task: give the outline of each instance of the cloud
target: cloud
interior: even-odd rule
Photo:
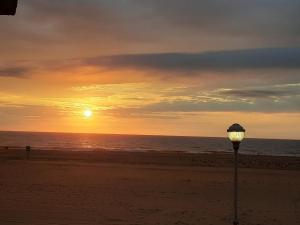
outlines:
[[[293,92],[285,91],[266,90],[224,90],[226,91],[221,91],[220,94],[222,94],[230,96],[234,96],[244,98],[264,98],[274,97],[291,96],[289,95],[294,94]]]
[[[184,30],[192,29],[194,30],[210,32],[216,34],[221,33],[221,34],[261,36],[268,39],[277,38],[285,36],[294,36],[300,32],[298,16],[300,11],[300,3],[292,0],[285,1],[281,0],[260,0],[246,1],[232,0],[228,1],[212,0],[204,0],[200,1],[196,0],[188,0],[184,1],[178,0],[166,0],[162,1],[156,0],[141,0],[139,4],[144,4],[144,7],[152,7],[152,11],[157,15],[161,15],[171,25],[180,27]]]
[[[117,55],[111,56],[103,56],[90,58],[85,61],[88,65],[106,67],[113,69],[133,68],[142,69],[164,70],[175,71],[227,71],[242,70],[265,69],[300,69],[300,48],[273,48],[251,49],[224,51],[219,51],[199,53],[160,53],[138,54]]]
[[[296,112],[300,112],[300,106],[296,103],[300,100],[299,96],[291,101],[276,101],[264,100],[253,102],[242,101],[224,102],[211,102],[189,101],[185,100],[167,101],[162,101],[157,103],[149,104],[145,106],[133,108],[117,108],[107,111],[108,113],[119,114],[125,117],[130,116],[136,117],[146,115],[158,115],[161,113],[170,113],[172,116],[172,113],[183,113],[183,115],[187,113],[212,112],[253,112],[276,113],[288,112],[291,113]]]
[[[224,89],[218,90],[215,92],[222,96],[229,96],[241,98],[258,99],[268,99],[272,98],[279,99],[300,97],[300,83],[294,83],[292,84],[284,84],[278,85],[264,86],[260,86],[241,89]]]
[[[170,97],[168,92],[164,92],[164,95],[155,102],[150,103],[134,107],[118,107],[108,111],[116,114],[120,114],[123,116],[152,116],[156,117],[161,114],[170,113],[171,117],[173,113],[181,113],[182,115],[191,113],[210,112],[252,112],[275,113],[290,112],[288,113],[300,112],[300,106],[298,102],[300,101],[300,94],[299,83],[294,84],[287,84],[266,86],[250,87],[242,89],[219,89],[207,91],[197,91],[194,87],[192,92],[188,87],[181,89],[178,96],[172,95],[172,90],[170,93]]]
[[[31,71],[32,73],[32,69],[28,67],[18,66],[7,66],[1,67],[0,65],[0,77],[10,77],[23,78],[27,76]]]
[[[19,3],[18,14],[16,18],[2,18],[0,22],[1,32],[1,43],[0,50],[3,59],[13,59],[16,55],[18,59],[37,58],[51,59],[56,58],[87,56],[95,55],[100,52],[104,54],[113,54],[156,51],[156,52],[177,51],[194,51],[251,48],[269,46],[300,46],[300,22],[299,18],[300,2],[292,0],[260,0],[246,1],[230,0],[226,1],[214,0],[183,0],[130,0],[122,1],[100,0],[66,0],[62,1],[28,0]]]
[[[249,86],[253,85],[289,83],[299,83],[300,61],[300,47],[293,48],[269,48],[247,49],[191,53],[162,53],[128,54],[73,58],[61,60],[43,60],[11,61],[5,65],[15,65],[13,66],[0,66],[0,76],[6,76],[23,77],[33,75],[36,77],[47,77],[52,80],[59,79],[63,82],[74,82],[78,80],[84,81],[96,84],[109,83],[153,82],[151,81],[193,83],[197,81],[201,82],[204,86],[217,88],[228,87],[236,87],[240,85],[245,85]],[[72,79],[73,76],[78,79]]]

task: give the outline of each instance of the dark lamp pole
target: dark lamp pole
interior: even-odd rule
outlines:
[[[229,138],[233,145],[234,153],[234,216],[233,225],[239,225],[238,216],[238,206],[237,208],[238,202],[238,150],[241,142],[244,138],[245,134],[245,130],[241,125],[237,124],[233,124],[227,129],[228,135]]]

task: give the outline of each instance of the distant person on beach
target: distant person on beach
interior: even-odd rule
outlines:
[[[31,147],[30,146],[26,146],[26,158],[29,159],[30,155]]]

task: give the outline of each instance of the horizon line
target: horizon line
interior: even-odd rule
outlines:
[[[178,135],[158,134],[149,134],[123,133],[108,133],[88,132],[79,132],[55,131],[38,131],[30,130],[32,131],[26,130],[0,130],[0,132],[21,132],[26,133],[24,132],[31,133],[49,133],[68,134],[87,134],[106,135],[114,135],[141,136],[153,136],[172,137],[182,137],[201,138],[227,138],[227,136],[207,136],[187,135]],[[247,137],[244,139],[255,139],[274,140],[283,140],[300,141],[300,139],[296,139],[292,138],[291,139],[283,138],[273,138],[255,137]]]

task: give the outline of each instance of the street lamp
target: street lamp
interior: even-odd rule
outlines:
[[[244,139],[245,135],[245,130],[241,125],[237,124],[233,124],[227,129],[228,135],[229,138],[233,145],[234,153],[234,165],[235,163],[234,170],[234,218],[233,225],[239,225],[238,218],[237,213],[238,215],[237,209],[237,205],[238,199],[237,201],[238,195],[237,191],[238,187],[238,152],[239,146],[242,140]]]

